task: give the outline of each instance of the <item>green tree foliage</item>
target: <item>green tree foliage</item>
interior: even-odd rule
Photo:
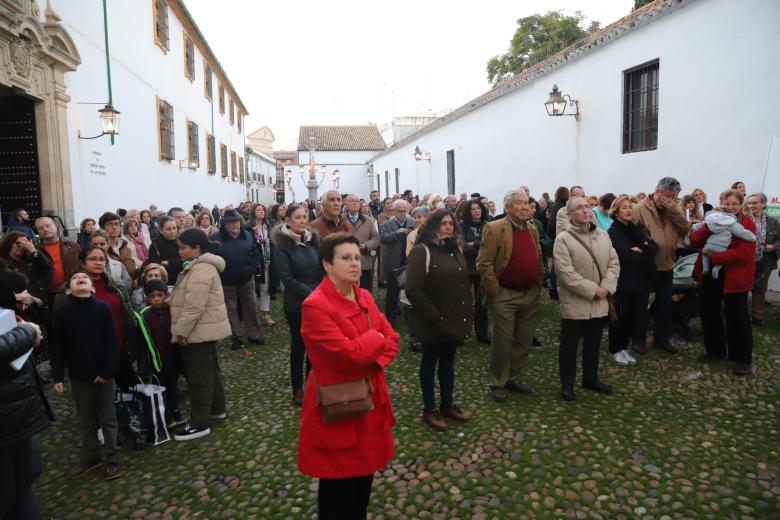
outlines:
[[[505,54],[496,56],[490,59],[487,64],[488,81],[495,85],[517,73],[549,57],[582,38],[598,30],[599,26],[598,22],[593,22],[586,28],[581,27],[585,20],[584,15],[578,11],[569,16],[560,11],[551,11],[543,15],[538,14],[521,18],[517,20],[518,27],[511,41],[509,50]]]
[[[634,0],[634,6],[632,10],[636,10],[652,2],[654,0]]]

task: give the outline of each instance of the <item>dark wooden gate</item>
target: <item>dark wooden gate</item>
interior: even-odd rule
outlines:
[[[41,215],[41,191],[37,157],[35,126],[34,102],[26,98],[14,95],[8,96],[0,92],[0,212],[2,212],[3,223],[7,223],[8,215],[18,208],[24,208],[33,220]]]

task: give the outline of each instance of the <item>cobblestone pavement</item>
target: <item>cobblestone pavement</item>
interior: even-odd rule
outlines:
[[[652,350],[631,368],[611,364],[603,344],[600,376],[617,390],[611,397],[580,390],[575,403],[563,403],[558,397],[556,338],[559,330],[554,302],[545,302],[539,336],[543,346],[532,351],[525,381],[537,391],[534,396],[513,395],[502,405],[490,400],[485,383],[490,348],[470,342],[459,351],[456,363],[456,401],[475,415],[470,424],[452,424],[446,433],[433,432],[420,422],[421,402],[417,371],[420,357],[404,346],[387,373],[398,422],[395,428],[397,453],[389,468],[376,476],[370,508],[370,518],[609,518],[780,518],[780,412],[780,305],[771,305],[768,325],[754,329],[756,341],[754,375],[740,379],[728,374],[724,365],[702,365],[694,359],[702,351],[698,321],[694,325],[693,342],[680,342],[681,352],[675,356]],[[45,468],[36,488],[45,518],[315,518],[317,482],[296,472],[297,409],[290,402],[287,333],[283,324],[265,330],[268,345],[239,353],[220,347],[228,404],[228,418],[216,425],[211,436],[184,443],[171,442],[142,452],[121,452],[122,478],[106,483],[98,470],[72,482],[64,475],[78,460],[77,420],[67,386],[64,396],[50,396],[59,421],[41,435]],[[273,318],[283,323],[277,299]]]

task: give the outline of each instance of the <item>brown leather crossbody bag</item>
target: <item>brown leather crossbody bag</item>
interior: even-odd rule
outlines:
[[[374,408],[371,396],[372,388],[368,375],[358,380],[337,384],[320,386],[317,382],[315,371],[312,371],[312,378],[317,391],[317,400],[316,405],[320,412],[324,423],[335,423],[371,412]],[[371,321],[370,317],[366,311],[369,327],[371,329]]]

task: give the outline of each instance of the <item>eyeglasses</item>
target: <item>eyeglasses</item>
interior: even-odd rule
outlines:
[[[104,227],[117,227],[121,224],[120,223],[119,221],[114,221],[110,222],[106,222],[104,225]]]

